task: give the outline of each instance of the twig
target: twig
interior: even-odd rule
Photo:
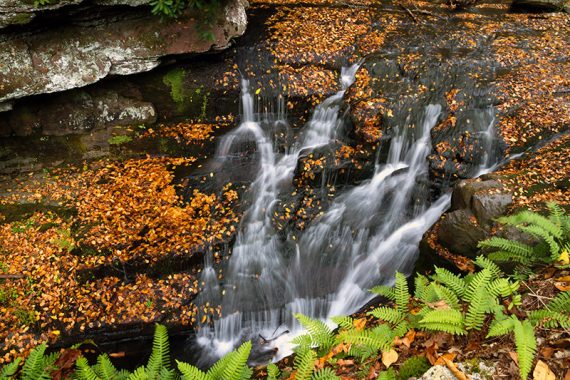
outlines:
[[[532,295],[536,297],[543,306],[548,309],[548,307],[542,300],[542,298],[548,299],[550,300],[551,298],[543,296],[541,296],[535,293],[526,283],[527,282],[521,281],[525,286],[531,293]]]
[[[26,277],[22,274],[0,274],[0,279],[20,279]]]
[[[419,22],[417,18],[412,12],[411,10],[404,6],[405,5],[400,4],[400,7],[406,11],[408,13],[415,23],[417,23]]]

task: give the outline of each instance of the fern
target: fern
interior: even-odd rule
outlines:
[[[96,368],[94,368],[99,378],[103,380],[115,380],[119,377],[119,373],[110,360],[107,354],[98,355]]]
[[[83,357],[79,357],[76,362],[76,370],[75,374],[76,374],[78,380],[102,380],[97,374],[93,368],[89,366],[87,359]]]
[[[171,367],[170,362],[170,352],[167,329],[164,325],[156,324],[155,329],[151,354],[148,361],[147,368],[150,377],[155,377],[161,372],[163,368],[168,370]]]
[[[381,285],[371,288],[370,291],[371,292],[378,295],[382,296],[390,300],[395,301],[396,299],[394,288],[382,285]]]
[[[564,312],[568,313],[570,309],[570,292],[566,291],[560,293],[548,303],[548,308],[553,311],[560,312]]]
[[[429,312],[423,317],[419,323],[420,327],[427,330],[437,331],[441,331],[456,335],[462,335],[466,333],[464,326],[464,318],[462,313],[458,310],[444,309],[437,309]]]
[[[455,292],[458,297],[462,298],[465,292],[465,281],[459,276],[454,274],[447,269],[435,267],[435,271],[436,273],[433,277],[433,279],[445,285],[450,289]]]
[[[549,234],[546,230],[539,226],[533,225],[528,226],[519,226],[518,228],[522,231],[541,239],[547,243],[550,249],[550,256],[552,261],[556,261],[558,259],[560,251],[560,247],[552,235]]]
[[[429,281],[426,276],[419,274],[418,274],[415,279],[414,281],[415,289],[414,293],[415,297],[421,300],[425,299],[427,295],[427,288],[429,284]]]
[[[313,372],[314,368],[315,360],[317,356],[315,351],[308,349],[301,353],[296,356],[294,362],[296,371],[295,380],[309,380]]]
[[[547,328],[555,328],[560,327],[566,329],[570,329],[570,318],[567,313],[565,314],[561,312],[554,311],[550,310],[543,309],[530,312],[528,316],[529,320],[534,325],[541,325]]]
[[[45,362],[46,357],[44,355],[45,351],[47,347],[45,343],[38,346],[31,351],[23,366],[22,371],[22,380],[49,380],[51,377],[49,373],[49,369]]]
[[[19,358],[16,358],[13,362],[8,364],[4,365],[0,371],[0,380],[8,380],[13,376],[14,376],[18,369],[21,361],[23,359]]]
[[[410,296],[407,282],[406,278],[401,272],[396,272],[395,277],[395,284],[394,289],[396,308],[401,312],[407,311],[407,306],[410,300]]]
[[[563,233],[561,227],[547,218],[537,213],[531,211],[525,210],[513,215],[499,218],[498,220],[499,222],[517,227],[523,226],[525,225],[536,226],[542,229],[549,234],[557,238],[562,238]]]
[[[394,368],[389,368],[389,369],[385,371],[381,371],[378,375],[377,379],[380,380],[396,380],[396,375],[393,369]]]
[[[479,248],[492,248],[496,249],[500,252],[504,252],[508,254],[512,255],[512,257],[518,257],[527,260],[531,258],[534,252],[534,248],[529,245],[520,242],[508,240],[503,238],[497,237],[493,237],[489,239],[479,242],[478,245]]]
[[[242,380],[248,379],[251,375],[251,369],[247,366],[247,362],[252,346],[250,341],[249,341],[242,344],[236,351],[229,354],[229,358],[224,369],[223,374],[223,379],[229,379]]]
[[[323,368],[319,370],[312,375],[311,380],[340,380],[340,379],[332,369],[327,367],[328,368]]]
[[[512,318],[507,318],[503,320],[494,320],[489,329],[487,336],[486,338],[499,336],[508,334],[514,330],[514,322]]]
[[[366,314],[371,315],[377,318],[388,322],[393,325],[397,325],[399,323],[405,318],[405,314],[400,312],[399,310],[394,309],[387,307],[378,307],[371,311]]]
[[[322,321],[310,318],[302,314],[296,314],[295,317],[307,331],[310,338],[310,347],[319,347],[321,351],[328,351],[334,343],[334,337],[331,329]],[[295,343],[300,344],[301,346],[305,345],[309,340],[301,336],[296,339]]]
[[[278,367],[275,364],[271,363],[267,365],[267,380],[277,380],[280,375],[280,371]],[[198,379],[196,380],[200,380],[202,379]]]
[[[209,380],[213,379],[210,376],[199,369],[187,363],[176,360],[177,366],[182,375],[182,380]]]
[[[344,329],[354,329],[353,318],[346,316],[338,316],[336,317],[332,317],[331,320],[340,327]]]
[[[536,351],[537,346],[532,325],[528,320],[521,322],[517,319],[513,319],[514,325],[515,344],[517,349],[518,358],[520,374],[522,379],[526,380],[530,372]]]

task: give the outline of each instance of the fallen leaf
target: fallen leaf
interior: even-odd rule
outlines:
[[[540,360],[537,363],[533,372],[533,376],[534,380],[554,380],[556,379],[555,375],[550,369],[546,363]]]
[[[436,361],[434,365],[444,365],[446,360],[453,361],[454,359],[457,355],[456,353],[446,353],[442,355],[436,360]]]
[[[447,367],[453,374],[458,380],[469,380],[465,374],[457,368],[457,367],[453,362],[449,360],[444,358],[444,362]]]
[[[389,350],[391,351],[383,351],[382,354],[382,363],[388,368],[394,363],[398,360],[398,353],[393,349]]]

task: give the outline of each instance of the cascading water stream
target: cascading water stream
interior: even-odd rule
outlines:
[[[343,123],[339,113],[344,92],[353,83],[358,64],[342,71],[341,91],[327,99],[316,108],[298,143],[281,155],[277,154],[271,138],[261,125],[253,110],[253,99],[245,79],[242,84],[243,117],[240,126],[223,140],[218,153],[220,157],[230,156],[238,141],[250,140],[256,143],[260,171],[249,189],[253,201],[244,215],[231,256],[223,270],[224,282],[220,284],[210,262],[206,262],[202,280],[204,284],[200,302],[221,305],[223,317],[214,321],[213,326],[203,326],[199,332],[198,343],[214,357],[222,356],[244,340],[262,336],[266,338],[268,349],[279,348],[275,359],[290,353],[290,339],[301,330],[292,314],[302,313],[313,318],[328,320],[333,316],[354,313],[374,297],[366,290],[375,285],[393,281],[395,271],[409,272],[415,262],[421,237],[448,207],[450,196],[444,195],[430,205],[427,186],[428,164],[426,158],[432,149],[430,131],[437,123],[441,110],[438,104],[427,105],[424,115],[417,118],[418,126],[408,121],[398,129],[391,141],[387,161],[377,164],[371,179],[338,196],[326,212],[312,223],[295,243],[292,237],[285,239],[272,227],[273,207],[290,187],[299,152],[329,143],[334,140]]]

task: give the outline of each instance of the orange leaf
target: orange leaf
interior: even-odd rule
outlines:
[[[444,360],[445,364],[448,368],[458,380],[468,380],[467,376],[461,371],[457,368],[457,367],[453,362],[449,360],[444,358]]]
[[[446,353],[442,355],[436,360],[436,361],[434,365],[444,365],[446,360],[453,361],[457,354],[453,353]]]

